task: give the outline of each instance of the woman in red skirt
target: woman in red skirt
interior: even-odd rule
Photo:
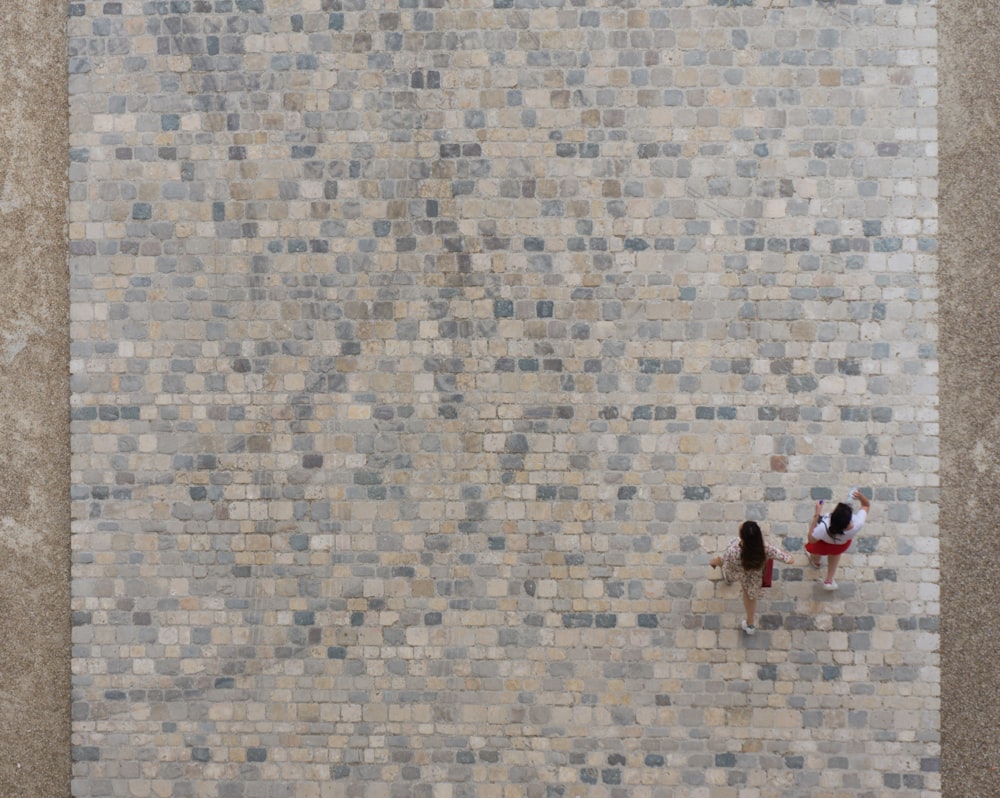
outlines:
[[[836,590],[838,586],[834,578],[841,556],[850,546],[852,541],[866,521],[871,502],[858,490],[854,490],[850,497],[858,500],[862,508],[855,514],[849,504],[839,503],[829,515],[821,515],[823,501],[817,502],[815,511],[809,530],[808,541],[805,546],[811,565],[817,569],[821,567],[820,556],[827,556],[827,572],[823,588],[830,591]]]

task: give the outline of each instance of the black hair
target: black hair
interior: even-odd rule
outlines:
[[[844,503],[839,503],[830,515],[828,534],[832,537],[836,537],[842,534],[851,523],[853,515],[851,507]]]
[[[744,570],[753,571],[761,569],[764,565],[767,558],[761,530],[758,524],[753,521],[745,521],[740,528],[740,554],[741,564]]]

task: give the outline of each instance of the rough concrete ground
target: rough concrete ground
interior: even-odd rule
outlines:
[[[1000,55],[1000,6],[978,0],[951,0],[940,4],[939,28],[940,76],[939,104],[940,178],[940,357],[941,457],[942,727],[944,796],[953,797],[1000,795],[1000,635],[1000,576],[993,553],[1000,503],[1000,402],[1000,242],[997,237],[1000,123],[1000,97],[994,69]]]
[[[0,794],[12,798],[58,798],[69,794],[70,758],[69,684],[70,680],[69,565],[68,282],[65,213],[67,198],[67,109],[65,5],[57,0],[34,0],[24,3],[0,2],[0,435],[0,769]]]

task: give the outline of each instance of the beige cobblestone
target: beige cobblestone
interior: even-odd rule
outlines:
[[[120,15],[84,2],[70,19],[71,41],[90,68],[73,74],[73,143],[88,159],[74,163],[70,241],[96,250],[74,255],[74,425],[74,610],[87,615],[76,640],[96,666],[76,698],[77,792],[111,790],[254,795],[283,783],[302,796],[422,790],[434,795],[922,795],[937,791],[937,447],[934,254],[921,248],[935,234],[934,123],[899,87],[918,87],[920,102],[934,105],[933,7],[860,4],[611,8],[350,8],[248,1],[229,9],[158,8],[123,1]],[[758,636],[742,637],[738,592],[709,578],[706,562],[750,515],[798,557],[761,604]],[[814,499],[838,497],[855,482],[873,492],[876,513],[842,568],[838,595],[820,592],[799,550]],[[145,731],[164,753],[144,781],[128,776],[137,744],[112,747],[105,720],[114,702],[125,725],[163,716]],[[145,65],[127,71],[122,54],[81,55],[104,47],[106,24]],[[184,777],[161,779],[165,762],[184,763]],[[187,707],[154,691],[191,691]]]

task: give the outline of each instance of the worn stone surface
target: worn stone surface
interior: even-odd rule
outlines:
[[[51,798],[67,795],[70,770],[69,739],[70,645],[69,602],[69,566],[68,313],[66,225],[67,88],[65,78],[65,10],[59,2],[0,3],[0,224],[0,472],[4,484],[0,494],[0,795],[21,798]]]
[[[934,5],[924,2],[653,3],[599,8],[517,2],[379,5],[259,0],[70,3],[69,11],[73,589],[73,795],[246,795],[935,795],[939,792],[936,38]],[[748,516],[799,556],[762,604],[757,636],[741,639],[739,595],[710,578],[707,562]],[[801,543],[814,500],[841,498],[852,484],[866,486],[876,511],[829,596],[802,565]]]

